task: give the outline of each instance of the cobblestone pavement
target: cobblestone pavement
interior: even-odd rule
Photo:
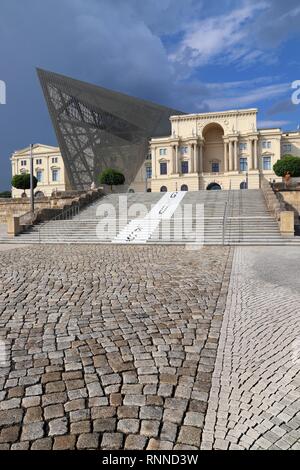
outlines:
[[[29,246],[25,244],[14,244],[4,243],[0,243],[0,252],[11,250],[15,250],[17,248],[25,248]]]
[[[227,304],[223,322],[204,429],[201,449],[300,449],[300,278],[299,274],[300,254],[298,248],[266,247],[236,248],[233,264]]]
[[[0,449],[120,449],[199,449],[230,274],[232,251],[228,248],[206,247],[197,252],[178,247],[154,246],[150,247],[64,246],[36,246],[7,251],[0,254],[0,326],[2,362],[0,369]]]

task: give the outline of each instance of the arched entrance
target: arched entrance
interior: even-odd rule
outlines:
[[[181,185],[181,191],[188,191],[188,186],[186,184],[182,184],[184,185]]]
[[[161,186],[160,191],[161,192],[167,192],[167,187],[165,186]]]
[[[240,183],[240,189],[247,189],[248,188],[247,183],[248,182],[244,181]]]
[[[203,158],[203,171],[206,173],[218,173],[224,171],[224,143],[223,138],[224,134],[224,130],[220,124],[216,123],[210,123],[206,126],[205,126],[202,133],[204,141]]]
[[[222,189],[220,185],[217,183],[213,182],[209,184],[206,189],[209,190],[220,190]]]
[[[152,191],[150,187],[149,189],[148,187],[147,192],[151,192]]]

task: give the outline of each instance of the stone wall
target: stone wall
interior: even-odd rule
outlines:
[[[58,193],[57,196],[41,198],[35,200],[35,212],[43,214],[42,220],[47,220],[51,215],[54,216],[58,210],[70,205],[74,202],[79,203],[80,207],[82,202],[85,204],[101,196],[102,192],[101,190],[93,190],[95,191],[81,192],[70,191],[63,193]],[[30,211],[31,207],[29,198],[14,198],[10,199],[0,198],[0,223],[8,223],[9,218],[13,216],[20,216]],[[45,218],[45,213],[49,216]]]
[[[278,192],[280,196],[284,201],[288,207],[296,212],[297,212],[298,216],[300,216],[300,190],[282,190]]]

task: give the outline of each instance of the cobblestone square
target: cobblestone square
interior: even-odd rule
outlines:
[[[0,449],[199,449],[201,440],[230,274],[232,251],[226,247],[206,247],[199,251],[187,251],[182,247],[153,246],[149,247],[67,245],[37,246],[1,251],[0,266],[0,339],[7,344],[8,362],[0,367]]]

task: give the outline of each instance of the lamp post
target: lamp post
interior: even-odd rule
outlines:
[[[33,144],[30,144],[30,196],[31,208],[32,216],[34,213],[34,193],[33,168],[34,167],[33,162]]]
[[[246,173],[246,189],[248,189],[248,181],[249,179],[248,174],[248,170]]]

